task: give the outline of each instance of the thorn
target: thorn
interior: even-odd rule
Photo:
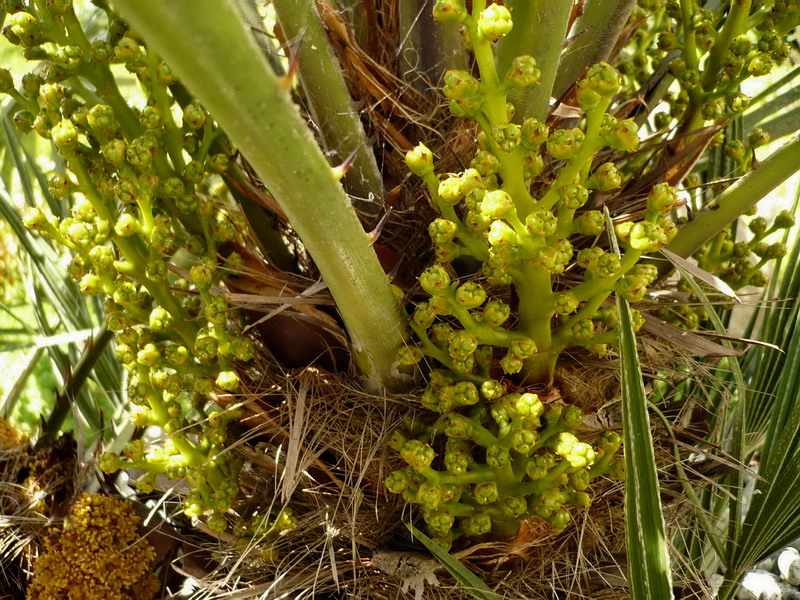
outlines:
[[[367,235],[371,246],[375,244],[379,237],[386,222],[392,211],[392,207],[388,207],[387,211],[384,214],[380,219],[374,228]]]
[[[290,48],[290,52],[291,56],[287,72],[279,81],[279,84],[282,90],[286,92],[291,92],[299,66],[299,59],[304,33],[301,33]]]
[[[361,145],[351,152],[351,153],[340,165],[332,168],[332,173],[335,180],[339,181],[343,178],[347,171],[352,165],[355,161],[356,156],[357,156],[361,149]]]

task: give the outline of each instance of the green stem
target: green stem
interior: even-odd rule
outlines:
[[[732,39],[747,30],[751,0],[731,0],[730,10],[723,27],[707,59],[702,80],[702,87],[707,91],[711,91],[716,87],[717,79],[722,68],[723,61],[728,53],[728,47]]]
[[[800,169],[800,134],[796,134],[780,148],[774,152],[756,168],[741,178],[718,196],[713,210],[705,210],[682,228],[666,248],[681,257],[688,258],[696,251],[783,182]],[[672,270],[671,265],[668,261],[659,261],[659,271],[662,275]]]
[[[352,154],[356,153],[353,163],[345,174],[345,184],[350,193],[361,198],[379,200],[383,195],[383,181],[378,165],[347,86],[340,66],[314,2],[306,0],[275,0],[273,4],[280,24],[287,39],[303,41],[299,49],[298,70],[304,93],[315,123],[320,129],[323,145],[340,164]]]
[[[244,26],[233,0],[197,0],[191,3],[179,2],[164,3],[157,0],[117,0],[114,4],[125,18],[146,37],[203,105],[207,108],[250,163],[282,208],[318,267],[334,298],[351,337],[356,359],[372,390],[399,386],[405,379],[395,368],[396,351],[407,333],[397,301],[367,236],[343,189],[334,179],[328,163],[294,104],[285,85],[274,73]],[[206,47],[226,48],[225,52],[199,52]]]

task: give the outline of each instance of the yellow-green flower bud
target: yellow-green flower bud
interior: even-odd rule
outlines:
[[[234,371],[221,371],[216,378],[216,385],[222,389],[229,392],[234,392],[238,391],[240,383],[239,377],[237,375]]]
[[[489,514],[482,512],[477,512],[462,522],[462,527],[465,534],[469,536],[479,536],[490,533],[492,526],[492,521]]]
[[[478,307],[483,304],[487,296],[486,292],[479,284],[469,281],[471,282],[466,282],[458,287],[455,294],[455,300],[463,307],[471,310]]]
[[[511,66],[506,74],[505,79],[510,86],[516,88],[524,88],[534,84],[539,83],[541,76],[541,70],[538,68],[536,60],[532,56],[524,55],[513,59]]]
[[[197,358],[203,361],[210,361],[217,357],[219,349],[219,343],[217,339],[209,335],[200,335],[195,341],[195,354]]]
[[[90,273],[83,276],[80,281],[79,284],[80,291],[84,294],[89,295],[96,295],[102,292],[102,283],[99,277],[94,274]]]
[[[403,346],[398,351],[397,361],[402,365],[411,366],[418,364],[422,360],[423,356],[422,352],[418,348],[414,347]]]
[[[535,118],[531,117],[524,121],[521,130],[521,143],[523,147],[529,150],[537,150],[541,144],[547,142],[549,131],[547,125]]]
[[[506,222],[498,219],[492,222],[489,230],[486,235],[488,243],[492,246],[499,246],[517,244],[517,235],[513,228]]]
[[[409,440],[405,445],[401,451],[401,456],[414,470],[421,470],[430,466],[435,456],[435,452],[429,445],[417,440]]]
[[[491,132],[492,138],[503,152],[512,152],[521,142],[521,127],[512,123],[506,123],[493,128]]]
[[[576,311],[579,304],[577,297],[570,291],[561,293],[557,296],[554,305],[555,313],[561,315],[567,315]],[[583,250],[579,251],[579,255]]]
[[[501,190],[495,190],[486,193],[481,203],[480,209],[482,213],[488,217],[497,219],[504,217],[514,210],[514,204],[510,195]]]
[[[546,144],[547,152],[556,159],[568,159],[574,157],[577,153],[585,138],[584,132],[578,128],[574,128],[570,130],[562,129],[556,130],[550,134]]]
[[[573,339],[578,342],[584,342],[593,338],[595,333],[593,320],[588,318],[586,319],[581,319],[573,323],[570,328],[571,334]]]
[[[478,19],[478,28],[481,34],[491,41],[495,41],[502,37],[506,36],[511,31],[513,24],[510,11],[504,6],[497,4],[490,4],[480,15]]]
[[[65,120],[54,126],[51,132],[51,137],[57,149],[62,152],[67,152],[71,150],[77,145],[78,139],[78,132],[75,126],[69,121]]]
[[[448,352],[452,358],[456,359],[465,360],[478,348],[478,339],[472,334],[463,330],[455,333],[449,341]]]
[[[728,101],[728,105],[731,111],[735,113],[740,113],[746,110],[750,105],[750,98],[744,94],[739,92],[736,92],[729,97]]]
[[[486,448],[486,464],[490,467],[497,470],[503,469],[505,467],[510,463],[510,455],[508,449],[502,447],[496,444],[492,444]]]
[[[183,124],[191,130],[194,131],[198,130],[204,126],[206,119],[206,113],[202,106],[196,101],[192,101],[183,109]]]
[[[464,0],[436,0],[433,10],[433,16],[435,20],[444,23],[452,23],[457,24],[462,22],[469,16],[465,4]]]
[[[483,320],[490,325],[497,327],[503,324],[510,316],[510,306],[499,300],[490,300],[483,309]]]
[[[647,210],[660,215],[667,214],[676,208],[679,202],[678,197],[677,190],[666,183],[660,183],[653,188],[648,196],[647,203]]]
[[[616,150],[635,150],[638,146],[639,142],[638,133],[638,126],[631,118],[626,120],[618,121],[614,123],[609,123],[607,127],[604,127],[601,133],[606,144]]]
[[[470,163],[470,166],[476,170],[481,176],[487,176],[497,172],[500,166],[499,161],[489,150],[479,150]]]
[[[449,100],[463,100],[468,99],[479,93],[479,81],[467,71],[461,70],[450,70],[445,73],[444,83],[442,90],[443,95]]]
[[[604,163],[598,167],[590,178],[587,184],[587,188],[603,191],[609,191],[617,188],[621,185],[622,179],[620,174],[616,167],[613,163]]]
[[[499,491],[496,482],[492,481],[476,484],[473,493],[476,503],[484,505],[491,504],[498,500],[499,496]]]
[[[538,351],[535,343],[531,338],[525,337],[513,339],[511,344],[510,351],[513,355],[524,360],[528,358]]]
[[[110,106],[98,104],[91,108],[87,116],[88,124],[95,132],[104,136],[115,137],[120,131],[120,126],[114,114],[113,110]]]
[[[141,49],[138,43],[132,38],[128,37],[124,37],[118,41],[114,49],[115,57],[119,60],[125,62],[131,62],[137,60],[141,55]]]
[[[523,158],[523,178],[527,180],[537,177],[544,170],[544,161],[542,156],[536,153],[528,153]]]
[[[153,343],[148,343],[138,351],[136,358],[137,363],[142,365],[151,367],[156,366],[161,362],[161,355],[157,346]]]
[[[512,375],[520,372],[523,366],[523,360],[509,352],[500,360],[500,366],[506,374]]]
[[[173,317],[167,310],[159,306],[152,310],[149,317],[149,325],[152,330],[156,332],[165,332],[173,325]]]
[[[130,213],[123,213],[119,218],[114,227],[115,234],[121,237],[125,237],[133,235],[141,231],[141,225],[137,219]]]
[[[588,199],[589,192],[586,188],[576,183],[568,184],[559,188],[558,193],[562,203],[565,207],[571,210],[576,210],[584,205]]]
[[[446,269],[439,264],[435,264],[425,270],[419,278],[420,285],[425,291],[433,296],[442,296],[446,293],[447,289],[451,282],[450,276]]]

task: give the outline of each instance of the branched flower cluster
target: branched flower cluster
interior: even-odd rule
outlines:
[[[0,69],[0,90],[14,98],[18,109],[13,119],[18,129],[51,140],[66,165],[66,171],[54,173],[49,180],[49,206],[71,201],[71,214],[62,218],[36,207],[26,215],[25,224],[62,245],[71,255],[68,271],[85,294],[106,296],[105,313],[108,328],[116,333],[116,355],[130,373],[129,398],[136,406],[135,425],[160,425],[170,439],[163,447],[145,450],[135,443],[124,449],[125,460],[113,454],[103,456],[101,466],[110,471],[129,465],[149,471],[138,484],[147,491],[157,473],[188,478],[198,491],[186,508],[190,515],[207,514],[215,527],[225,527],[223,515],[237,492],[237,465],[224,450],[226,422],[236,414],[222,411],[210,398],[237,392],[240,384],[234,363],[249,360],[255,351],[252,341],[229,327],[231,310],[218,289],[225,267],[234,267],[240,259],[234,252],[224,266],[218,258],[221,244],[242,240],[243,223],[224,196],[215,192],[229,167],[232,148],[206,111],[186,94],[167,65],[101,2],[108,24],[101,38],[88,40],[70,0],[23,1],[7,0],[1,4],[6,14],[4,34],[36,66],[22,77],[20,90],[8,70]],[[111,67],[119,64],[136,77],[148,103],[142,107],[133,106],[121,93]]]
[[[505,75],[496,72],[492,45],[513,27],[509,11],[501,5],[474,1],[472,13],[458,0],[439,0],[433,10],[437,19],[459,24],[479,66],[480,80],[464,70],[447,72],[443,92],[454,115],[475,119],[480,127],[477,153],[464,172],[441,177],[435,171],[432,152],[421,143],[405,157],[409,169],[425,181],[431,198],[441,215],[429,227],[438,260],[419,277],[420,286],[431,298],[417,305],[410,322],[419,344],[402,349],[399,360],[412,366],[428,356],[445,368],[433,371],[421,405],[444,415],[444,429],[398,432],[392,443],[410,466],[387,479],[389,489],[423,505],[430,530],[444,543],[459,534],[509,533],[520,519],[535,513],[561,528],[569,518],[564,505],[586,506],[585,484],[592,476],[608,472],[609,462],[620,443],[614,435],[603,439],[597,451],[571,434],[582,418],[576,407],[544,409],[535,394],[508,394],[501,375],[519,375],[529,382],[550,383],[557,358],[566,347],[581,346],[603,357],[618,339],[616,310],[603,304],[614,291],[632,302],[641,301],[657,274],[654,266],[639,263],[643,255],[663,248],[677,232],[670,214],[679,204],[676,190],[665,184],[656,185],[649,194],[644,219],[616,224],[616,235],[624,252],[620,256],[590,242],[606,230],[605,218],[599,211],[584,209],[591,195],[620,188],[624,177],[614,162],[596,163],[597,151],[607,148],[620,154],[638,148],[638,128],[632,120],[621,120],[607,112],[622,82],[618,71],[606,63],[594,65],[577,85],[576,96],[585,116],[581,127],[552,130],[533,117],[514,123],[514,107],[507,102],[507,91],[537,84],[540,74],[533,57],[519,56]],[[459,282],[451,261],[465,255],[482,263],[480,275]],[[430,467],[436,453],[428,441],[441,430],[448,438],[444,457],[446,474]],[[557,277],[569,269],[583,279],[571,288],[554,289]],[[512,286],[518,302],[514,308],[500,298],[505,286]],[[546,163],[552,167],[547,178],[540,178]],[[583,247],[576,251],[572,241],[580,237]],[[637,328],[643,323],[640,314],[634,311]]]
[[[87,494],[83,494],[72,507],[64,529],[53,539],[47,541],[44,552],[35,563],[33,579],[27,595],[28,600],[61,600],[65,598],[80,598],[84,600],[150,600],[159,589],[160,584],[151,571],[155,557],[155,548],[139,534],[140,520],[129,503],[119,498]]]

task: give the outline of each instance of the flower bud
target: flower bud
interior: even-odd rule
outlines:
[[[232,393],[238,391],[240,384],[239,378],[234,371],[221,371],[216,379],[216,385],[224,390]]]
[[[554,310],[556,314],[563,315],[571,314],[577,310],[579,303],[578,299],[571,291],[567,291],[560,294],[556,297]]]
[[[110,106],[98,104],[91,108],[87,116],[89,126],[97,133],[110,137],[115,137],[120,131],[120,126],[114,114],[113,110]]]
[[[414,470],[421,470],[430,466],[435,456],[435,452],[429,445],[417,440],[409,440],[405,445],[401,451],[401,456]]]
[[[137,60],[141,55],[141,50],[138,43],[133,38],[127,37],[122,37],[117,43],[114,49],[115,57],[119,60],[125,62],[131,62]]]
[[[654,186],[648,196],[647,203],[647,210],[659,215],[663,215],[669,213],[677,207],[679,201],[677,191],[675,188],[665,183],[661,183]]]
[[[510,306],[499,300],[490,300],[483,309],[483,320],[487,323],[492,326],[498,327],[504,323],[510,316]]]
[[[162,307],[156,307],[151,312],[149,316],[149,327],[155,332],[165,332],[169,330],[173,323],[173,317],[167,310]]]
[[[526,228],[534,235],[546,237],[554,234],[557,228],[558,221],[555,215],[550,210],[543,208],[537,208],[526,217]]]
[[[525,55],[514,58],[508,72],[506,73],[505,80],[511,87],[518,88],[524,88],[540,82],[541,72],[537,65],[536,59],[531,56]]]
[[[496,481],[489,481],[476,484],[473,493],[476,503],[484,505],[491,504],[498,500],[499,496],[499,492]]]
[[[511,344],[510,350],[513,355],[524,360],[528,358],[538,351],[535,342],[531,339],[526,337],[522,337],[513,340]]]
[[[469,281],[471,282],[466,282],[458,287],[455,294],[455,300],[462,306],[470,310],[478,307],[483,304],[487,296],[486,292],[479,284]]]
[[[486,235],[488,243],[492,246],[512,245],[517,243],[517,235],[513,228],[504,221],[499,219],[492,222],[489,230]]]
[[[770,141],[770,135],[764,130],[760,128],[754,128],[750,134],[748,138],[748,142],[751,147],[756,148],[762,146],[766,144]]]
[[[520,372],[523,366],[523,360],[509,352],[500,361],[500,365],[503,371],[507,374],[512,375]]]
[[[748,71],[752,76],[757,77],[763,76],[768,74],[771,72],[773,63],[768,54],[764,53],[757,53],[751,60],[748,65]]]
[[[512,152],[520,144],[521,138],[521,129],[518,125],[511,123],[507,123],[493,128],[491,133],[493,139],[501,150],[505,152]]]
[[[602,132],[603,138],[607,145],[616,150],[635,150],[638,146],[639,142],[638,133],[638,125],[631,119],[626,119],[612,124]]]
[[[504,217],[514,210],[514,204],[510,195],[501,190],[496,190],[486,193],[480,207],[481,212],[488,217],[497,219]]]
[[[51,129],[51,137],[57,149],[62,152],[68,152],[76,146],[78,141],[78,132],[74,125],[69,121],[64,120]]]
[[[570,210],[576,210],[584,205],[588,199],[588,191],[585,187],[574,183],[563,186],[558,189],[558,194],[563,205]]]
[[[140,121],[145,128],[150,129],[160,129],[163,125],[163,119],[160,111],[157,106],[147,105],[142,111],[140,117]]]
[[[419,278],[420,285],[425,291],[433,296],[442,296],[446,293],[447,289],[451,282],[450,276],[443,266],[436,264],[425,270]]]
[[[137,352],[136,358],[136,362],[142,365],[151,367],[160,364],[161,356],[157,346],[153,343],[149,343]]]
[[[587,183],[587,188],[594,189],[601,191],[609,191],[618,188],[621,184],[622,179],[620,174],[616,167],[613,163],[604,163],[597,168]]]
[[[478,339],[472,334],[464,330],[456,332],[451,339],[448,346],[448,352],[452,358],[464,360],[468,358],[478,347]]]
[[[435,20],[444,23],[452,23],[457,24],[462,22],[469,16],[465,4],[464,0],[436,0],[433,10],[433,16]]]
[[[582,130],[578,128],[574,128],[570,130],[560,129],[556,130],[550,134],[546,144],[547,152],[556,159],[569,159],[575,156],[583,142],[585,136]]]
[[[728,101],[728,105],[731,111],[735,113],[740,113],[744,111],[749,108],[750,102],[750,98],[744,94],[739,92],[736,92],[729,97]]]
[[[478,28],[481,34],[491,41],[495,41],[502,37],[506,36],[511,31],[513,24],[510,12],[506,7],[498,4],[491,4],[482,12],[478,18]]]
[[[463,100],[468,99],[478,94],[479,90],[479,81],[467,71],[461,70],[450,70],[445,73],[444,84],[442,90],[443,95],[449,100]]]
[[[542,144],[546,142],[549,131],[548,126],[537,119],[531,117],[522,122],[521,138],[522,146],[529,150],[537,150]]]
[[[79,283],[79,288],[82,293],[88,295],[96,295],[102,292],[102,283],[99,277],[93,273],[89,273],[82,277]]]

